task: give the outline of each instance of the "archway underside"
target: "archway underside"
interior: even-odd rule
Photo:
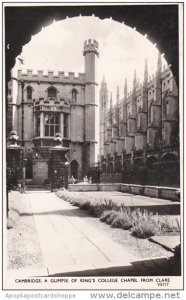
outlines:
[[[67,16],[70,18],[80,16],[89,16],[94,15],[100,18],[100,19],[111,18],[116,21],[123,22],[128,26],[134,28],[143,35],[147,34],[149,40],[154,44],[156,44],[161,53],[165,53],[165,58],[169,64],[170,64],[178,85],[178,5],[172,4],[168,5],[126,5],[82,6],[58,6],[24,7],[5,7],[5,41],[6,75],[6,82],[8,82],[10,78],[10,71],[15,63],[15,59],[22,51],[22,47],[30,41],[32,35],[39,33],[42,27],[50,25],[54,21],[64,20]]]

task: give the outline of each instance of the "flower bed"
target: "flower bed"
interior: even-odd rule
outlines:
[[[81,209],[87,210],[88,213],[95,217],[101,218],[99,220],[106,223],[116,228],[121,228],[125,230],[130,230],[132,235],[139,238],[148,238],[154,235],[163,235],[173,230],[177,230],[179,228],[173,228],[167,219],[162,219],[158,214],[154,215],[154,214],[145,210],[135,209],[131,209],[123,205],[119,206],[110,199],[96,199],[85,194],[87,193],[73,192],[73,193],[65,190],[56,192],[58,197],[62,198],[63,200],[67,201],[73,205],[77,206]]]

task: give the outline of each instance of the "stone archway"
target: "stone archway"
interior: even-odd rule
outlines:
[[[115,173],[121,173],[122,172],[122,168],[121,161],[120,163],[119,161],[115,163]]]
[[[161,161],[160,162],[163,175],[162,174],[163,180],[163,185],[168,186],[179,186],[180,184],[180,168],[178,155],[174,153],[168,153],[164,154]]]
[[[144,180],[143,167],[143,160],[140,158],[135,158],[134,160],[133,167],[132,182],[136,184],[144,184]]]
[[[162,157],[162,161],[167,162],[173,162],[178,160],[178,158],[176,154],[172,153],[168,153],[166,154]]]
[[[93,14],[101,19],[110,18],[121,23],[124,22],[128,26],[133,28],[143,35],[148,35],[148,39],[154,44],[156,44],[161,53],[165,53],[165,58],[169,64],[171,64],[173,73],[176,78],[177,84],[178,86],[178,14],[179,6],[174,4],[162,5],[164,4],[156,5],[139,5],[141,4],[133,5],[128,4],[118,5],[82,5],[68,6],[68,4],[61,4],[63,5],[51,6],[6,6],[5,4],[5,44],[6,70],[6,82],[10,81],[10,72],[15,63],[15,59],[22,51],[22,47],[30,41],[32,36],[40,32],[42,28],[48,26],[55,20],[57,21],[65,19],[67,16],[71,18],[76,17],[80,15],[85,16],[91,16]]]
[[[106,173],[107,172],[107,168],[106,164],[103,164],[102,167],[102,173]]]
[[[152,155],[151,155],[147,158],[146,163],[146,175],[145,184],[150,185],[160,185],[162,175],[161,174],[161,170],[159,169],[158,160],[156,156]]]
[[[148,168],[153,168],[153,164],[156,163],[157,163],[157,158],[154,156],[150,156],[147,160],[146,164]]]
[[[113,163],[109,163],[108,166],[107,170],[108,174],[112,174],[113,172]]]

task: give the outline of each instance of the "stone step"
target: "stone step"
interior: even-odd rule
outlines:
[[[26,186],[26,190],[29,191],[37,191],[44,190],[48,190],[51,188],[47,185],[43,186],[45,185],[28,184]]]

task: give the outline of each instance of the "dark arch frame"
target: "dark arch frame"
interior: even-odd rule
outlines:
[[[22,52],[22,46],[28,43],[32,36],[40,32],[42,27],[45,27],[49,25],[55,20],[57,21],[65,19],[67,16],[71,18],[76,17],[80,15],[85,16],[90,16],[93,14],[101,19],[110,18],[119,22],[125,22],[125,24],[133,28],[143,35],[147,34],[150,41],[154,44],[156,44],[161,53],[165,53],[165,58],[168,63],[172,65],[172,70],[178,84],[178,12],[179,7],[178,4],[165,4],[161,3],[157,5],[150,5],[146,4],[142,5],[139,4],[133,5],[128,4],[120,5],[78,5],[69,6],[66,4],[55,6],[35,6],[5,7],[5,44],[6,70],[6,82],[8,82],[10,78],[10,71],[15,63],[15,58]]]

